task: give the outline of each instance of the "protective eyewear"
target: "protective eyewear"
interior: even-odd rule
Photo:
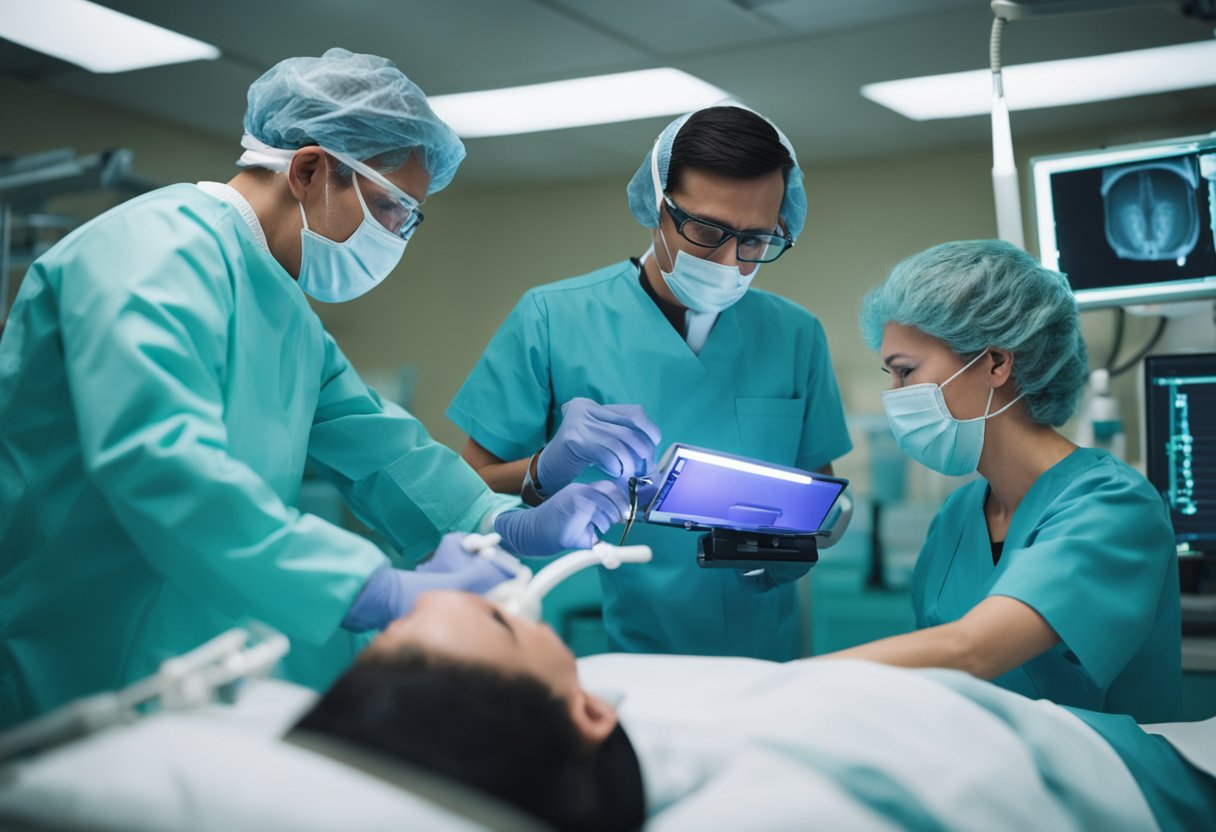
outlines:
[[[408,239],[424,219],[419,202],[396,186],[380,173],[365,163],[344,154],[327,149],[324,151],[359,174],[355,179],[369,211],[383,227],[404,239]],[[358,181],[360,176],[369,187],[365,187]]]
[[[695,246],[710,249],[718,249],[730,239],[735,238],[737,260],[743,262],[766,263],[774,261],[794,245],[793,239],[787,235],[773,232],[755,231],[739,231],[691,214],[685,211],[676,204],[669,194],[664,193],[663,197],[668,212],[680,236]]]

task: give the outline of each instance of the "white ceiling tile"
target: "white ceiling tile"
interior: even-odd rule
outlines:
[[[296,54],[318,54],[331,44],[386,55],[432,95],[662,65],[673,65],[726,89],[782,126],[808,168],[826,160],[902,155],[987,141],[987,118],[913,123],[859,96],[862,83],[985,66],[991,14],[984,0],[561,0],[217,0],[189,3],[158,0],[108,0],[108,5],[220,46],[222,59],[111,75],[92,75],[57,62],[34,62],[0,40],[0,72],[26,76],[77,94],[237,140],[247,85],[274,62]],[[652,120],[472,141],[457,187],[614,176],[625,182],[667,119]],[[1210,30],[1163,7],[1018,21],[1006,28],[1004,56],[1008,64],[1172,44],[1210,37]],[[1216,87],[1183,93],[1013,114],[1014,139],[1101,127],[1115,141],[1132,139],[1139,121],[1175,124],[1180,134],[1216,127]]]

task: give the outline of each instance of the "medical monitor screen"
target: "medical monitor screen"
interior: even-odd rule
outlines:
[[[675,445],[668,451],[655,484],[658,490],[646,513],[646,522],[695,528],[720,528],[781,534],[809,534],[818,532],[836,500],[847,485],[846,480],[690,446]]]
[[[1045,266],[1066,273],[1082,308],[1089,308],[1216,297],[1216,209],[1216,135],[1046,157],[1031,160],[1041,259]]]
[[[1148,357],[1145,363],[1145,455],[1148,478],[1163,496],[1169,508],[1180,555],[1201,554],[1216,556],[1216,353],[1196,353]]]

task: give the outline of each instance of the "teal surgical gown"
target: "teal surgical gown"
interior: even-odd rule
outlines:
[[[234,207],[192,185],[176,185],[134,199],[89,222],[36,261],[26,276],[0,344],[0,724],[12,723],[90,692],[117,687],[152,672],[163,658],[176,655],[251,617],[278,629],[293,640],[285,675],[313,686],[327,684],[352,657],[358,642],[338,627],[368,575],[387,559],[370,541],[295,509],[306,459],[337,483],[353,510],[410,556],[428,552],[448,530],[472,530],[501,501],[456,454],[430,439],[418,421],[366,388],[325,330],[290,275],[259,244]]]
[[[988,596],[1007,596],[1023,602],[1039,613],[1062,639],[1053,649],[993,681],[998,685],[1030,697],[1099,712],[1127,714],[1142,722],[1169,721],[1181,694],[1179,578],[1173,533],[1165,504],[1143,476],[1103,451],[1079,448],[1038,478],[1014,513],[998,564],[993,566],[990,539],[983,509],[989,486],[982,480],[964,485],[949,498],[934,520],[913,574],[912,597],[920,628],[956,621]]]
[[[627,260],[587,275],[539,287],[527,292],[497,332],[448,410],[448,416],[474,440],[504,461],[530,456],[550,438],[560,422],[560,405],[580,395],[604,404],[640,404],[662,430],[664,443],[688,443],[812,470],[827,465],[852,449],[821,323],[803,308],[778,296],[754,289],[720,315],[699,354],[693,352],[641,286],[637,264]],[[697,533],[639,523],[630,532],[629,543],[651,545],[655,558],[647,565],[600,571],[607,634],[613,650],[790,659],[800,654],[799,609],[795,586],[787,584],[761,594],[741,583],[733,570],[701,569],[696,562]],[[615,542],[619,527],[605,538]]]

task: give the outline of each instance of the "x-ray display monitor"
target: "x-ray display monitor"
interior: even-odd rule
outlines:
[[[1066,273],[1082,309],[1216,297],[1216,133],[1211,135],[1036,158],[1031,161],[1041,259],[1045,267]]]
[[[1180,555],[1216,555],[1216,352],[1153,356],[1145,360],[1145,458],[1148,478],[1163,496],[1169,508]]]

